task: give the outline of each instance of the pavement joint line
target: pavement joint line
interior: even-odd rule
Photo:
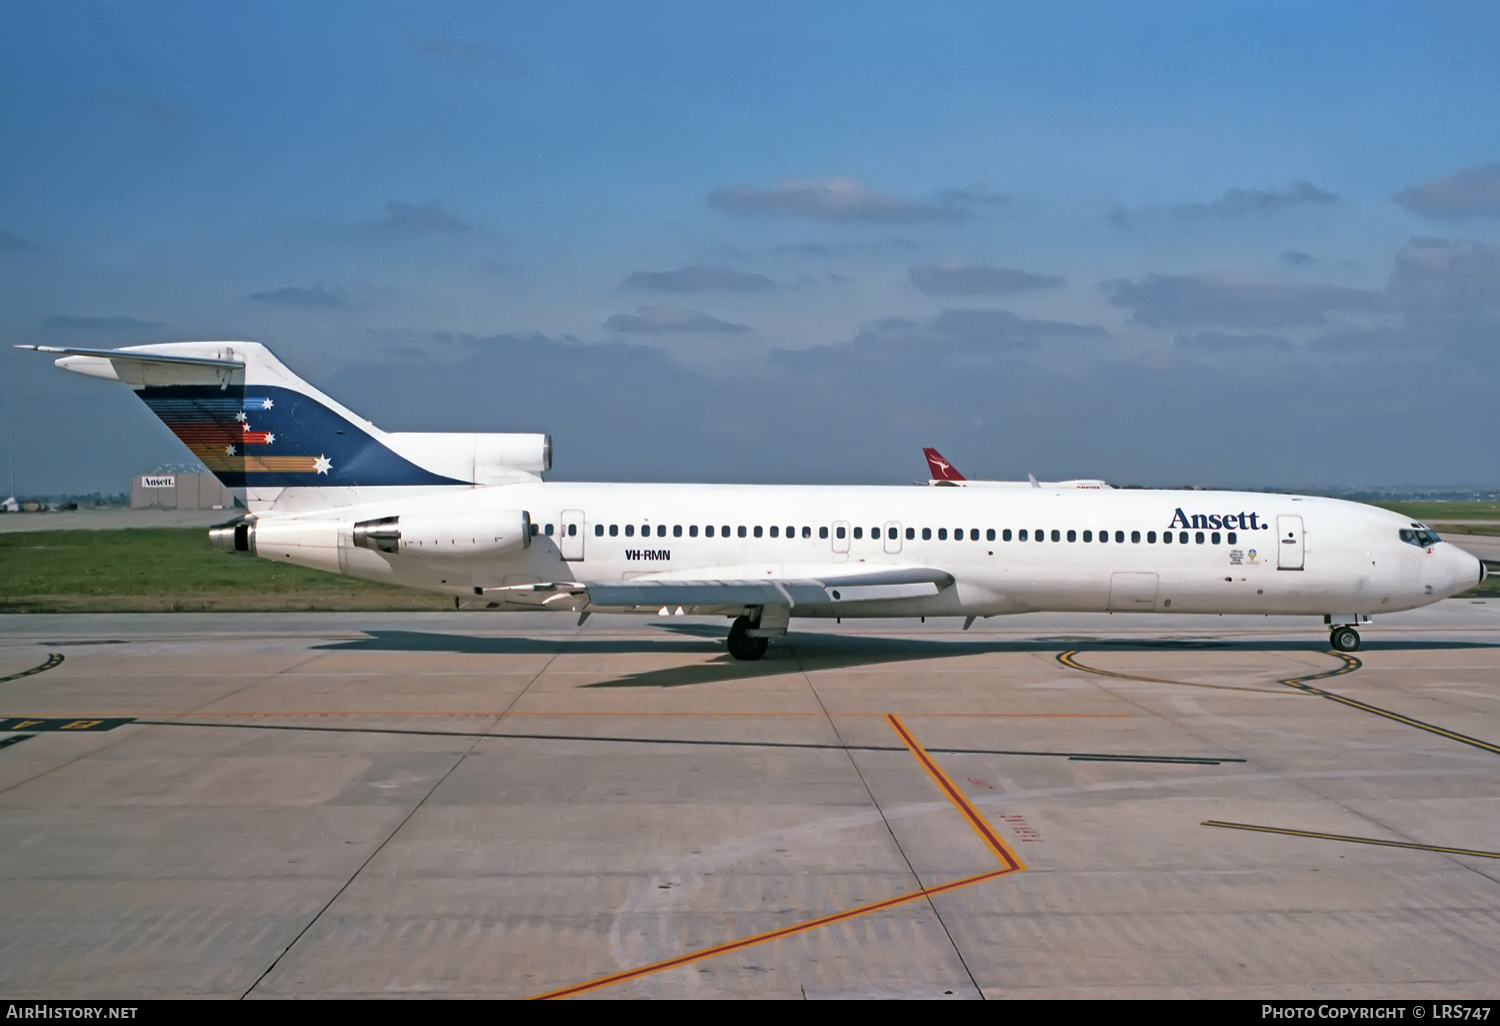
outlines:
[[[895,745],[845,745],[811,742],[752,741],[726,739],[700,739],[511,733],[430,730],[413,728],[326,726],[298,724],[229,723],[197,723],[171,719],[126,718],[134,725],[193,727],[205,729],[238,729],[492,739],[496,740],[551,741],[815,750],[836,751],[901,752],[909,749]],[[1094,753],[936,747],[930,750],[939,754],[1028,756],[1076,759],[1099,759],[1124,762],[1207,764],[1246,762],[1244,758],[1216,756],[1172,756],[1119,753]]]
[[[1000,868],[962,878],[948,883],[919,889],[879,901],[737,940],[687,953],[643,966],[535,995],[536,1000],[560,999],[579,995],[793,935],[936,896],[1004,876],[1026,871],[1027,867],[993,830],[979,812],[958,789],[894,714],[886,714],[887,722],[903,741],[904,750],[909,751],[960,813],[971,828],[1000,863]],[[847,746],[846,751],[861,750],[856,746]]]
[[[25,670],[0,677],[0,684],[6,683],[48,671],[61,664],[65,658],[62,653],[52,652],[42,664]]]
[[[1370,845],[1494,859],[1500,859],[1500,852],[1365,837],[1224,821],[1208,820],[1199,825],[1271,834],[1337,841]]]
[[[299,711],[195,711],[180,713],[157,713],[153,715],[179,718],[228,718],[431,717],[486,719],[504,717],[555,717],[606,718],[617,717],[674,718],[823,718],[823,713],[803,712],[597,712],[584,711],[564,712],[515,712],[488,710],[456,711],[361,710]],[[947,718],[978,719],[989,718],[1132,718],[1132,713],[1079,714],[1051,713],[1017,714],[993,713],[905,713],[910,719]],[[830,714],[842,718],[883,718],[888,714],[855,712]],[[140,718],[140,713],[109,713],[110,718]],[[90,713],[89,716],[99,717],[107,714]]]

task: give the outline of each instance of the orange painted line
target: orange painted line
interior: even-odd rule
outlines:
[[[722,718],[802,717],[823,719],[824,713],[780,712],[716,712],[568,711],[461,711],[343,710],[336,711],[225,711],[100,713],[90,712],[86,714],[58,713],[52,715],[86,715],[92,717],[146,716],[184,719],[195,718],[350,717],[446,717],[451,718],[576,717],[612,718],[617,717],[668,718]],[[1133,714],[1001,713],[907,713],[908,718],[1070,718],[1130,718]],[[827,715],[846,718],[885,717],[883,713],[832,713]]]
[[[544,1000],[571,997],[718,956],[888,909],[976,884],[1015,872],[1016,868],[1003,868],[959,879],[946,884],[918,890],[731,942],[703,949],[579,984],[535,995],[533,999]]]
[[[886,720],[914,756],[967,821],[972,829],[1010,872],[1025,871],[1026,867],[1019,857],[999,836],[908,730],[895,714],[887,714]]]

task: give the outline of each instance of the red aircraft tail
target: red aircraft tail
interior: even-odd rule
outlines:
[[[925,447],[923,451],[930,468],[932,479],[944,481],[962,481],[966,480],[949,462],[945,460],[935,448]]]

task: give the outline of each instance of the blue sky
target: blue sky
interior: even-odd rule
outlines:
[[[392,429],[549,430],[558,440],[558,478],[903,482],[922,476],[919,446],[937,445],[971,476],[1100,476],[1121,482],[1300,485],[1500,483],[1489,413],[1500,377],[1500,61],[1500,9],[1481,4],[627,5],[215,5],[98,3],[0,6],[0,331],[8,341],[105,346],[189,338],[253,338],[376,423]],[[0,437],[14,436],[22,491],[119,490],[130,474],[186,455],[133,397],[10,350],[0,355]]]

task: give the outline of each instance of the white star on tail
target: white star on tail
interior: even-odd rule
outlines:
[[[236,413],[236,420],[244,424],[247,420],[246,412],[240,411]]]
[[[236,451],[236,447],[233,445],[227,445],[226,448],[226,454],[231,456],[235,455]]]
[[[331,470],[331,461],[325,456],[321,455],[315,459],[315,468],[316,473],[321,475],[326,474]]]
[[[269,397],[261,401],[261,409],[268,410],[273,408],[273,402]]]

